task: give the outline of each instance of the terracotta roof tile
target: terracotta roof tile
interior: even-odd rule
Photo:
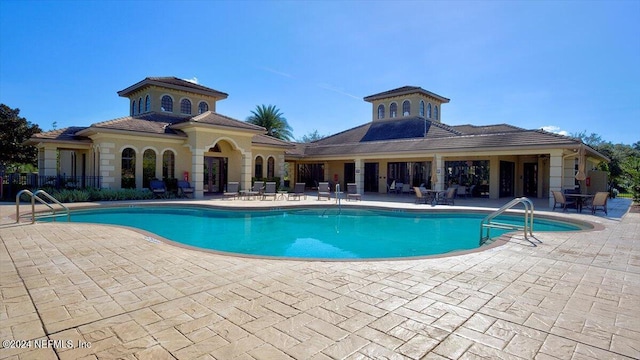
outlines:
[[[241,129],[253,130],[258,131],[266,131],[266,129],[262,127],[246,122],[234,119],[230,117],[209,111],[208,111],[201,114],[190,119],[190,121],[205,124],[236,128]]]
[[[76,135],[76,133],[82,130],[86,129],[86,127],[68,127],[66,128],[58,129],[50,131],[38,133],[32,135],[31,139],[35,139],[67,141],[91,141],[87,137],[81,136]]]
[[[412,94],[415,93],[420,93],[424,95],[438,99],[444,103],[449,103],[450,99],[444,97],[416,86],[404,86],[399,88],[382,92],[364,97],[363,99],[368,102],[373,102],[371,101],[392,97]]]

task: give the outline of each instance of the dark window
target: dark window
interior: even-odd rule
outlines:
[[[397,105],[396,103],[392,103],[390,106],[390,118],[395,118],[397,115]]]
[[[439,118],[438,106],[435,106],[434,109],[434,117],[437,121]]]
[[[427,108],[427,118],[431,118],[431,112],[432,108],[430,103],[428,103]]]
[[[263,161],[262,157],[258,156],[255,161],[255,170],[254,177],[258,179],[262,179],[263,177]]]
[[[150,181],[156,177],[155,175],[156,159],[156,152],[150,149],[146,149],[143,154],[143,188],[149,188]]]
[[[208,104],[205,102],[203,101],[199,103],[198,108],[198,114],[201,114],[209,110]]]
[[[131,148],[127,148],[122,151],[121,170],[121,188],[136,188],[135,175],[135,164],[136,156],[135,151]]]
[[[173,112],[173,99],[168,95],[164,95],[161,100],[161,106],[162,111],[171,112]]]
[[[424,117],[424,111],[425,109],[424,105],[424,101],[421,100],[420,102],[419,109],[419,116]]]
[[[187,99],[182,99],[180,105],[180,110],[182,114],[191,114],[191,101]]]
[[[136,113],[136,102],[135,100],[132,102],[131,115],[135,115]]]
[[[384,119],[385,115],[385,106],[382,104],[381,103],[378,107],[378,119]]]
[[[275,170],[275,161],[273,157],[269,157],[268,159],[267,170],[267,177],[268,179],[272,179],[274,178]]]
[[[403,103],[403,116],[409,116],[410,114],[410,102],[407,100],[406,99]]]
[[[168,178],[175,178],[175,156],[173,152],[171,151],[165,151],[163,155],[163,178],[167,179]]]
[[[149,95],[146,95],[145,102],[145,112],[149,112],[151,107],[151,100]]]
[[[141,114],[142,112],[142,98],[139,98],[138,103],[138,114]]]

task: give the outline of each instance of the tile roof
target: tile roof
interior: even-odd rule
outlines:
[[[399,88],[391,90],[386,91],[368,96],[363,98],[365,101],[370,102],[381,99],[411,94],[415,93],[419,93],[427,96],[435,98],[439,100],[444,103],[449,103],[450,99],[444,97],[416,86],[404,86]]]
[[[308,144],[304,144],[304,156],[336,156],[356,154],[377,154],[401,152],[429,151],[488,150],[495,148],[505,148],[542,147],[572,145],[576,145],[581,142],[568,137],[550,133],[540,130],[527,130],[507,125],[471,126],[449,126],[439,123],[426,120],[427,132],[424,136],[420,135],[409,138],[394,138],[393,133],[372,141],[366,141],[365,137],[369,130],[375,123],[369,123]]]
[[[58,129],[50,131],[33,134],[31,137],[31,140],[45,140],[68,141],[74,141],[88,142],[92,141],[87,137],[81,136],[76,135],[76,133],[82,130],[86,129],[86,127],[68,127],[66,128]]]
[[[125,97],[134,92],[146,86],[154,85],[172,89],[181,90],[206,95],[212,96],[223,99],[227,99],[228,94],[217,90],[175,77],[147,77],[141,81],[118,92],[118,95]]]
[[[230,117],[209,111],[207,111],[188,120],[193,122],[212,125],[242,129],[258,131],[266,132],[266,128],[252,124],[247,122],[234,119]]]
[[[171,128],[171,125],[185,121],[185,118],[176,117],[154,113],[153,113],[133,117],[132,116],[128,116],[97,123],[93,124],[86,130],[107,129],[129,131],[140,133],[159,134],[174,135],[182,137],[186,136],[182,131]]]
[[[268,135],[258,134],[259,135],[255,135],[252,139],[252,144],[257,144],[273,146],[277,146],[289,148],[295,148],[296,145],[293,143],[281,140]]]

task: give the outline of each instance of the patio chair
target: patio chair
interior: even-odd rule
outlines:
[[[427,204],[429,200],[429,199],[422,191],[420,187],[414,187],[414,190],[416,197],[415,203],[418,204],[422,203]]]
[[[353,199],[357,200],[361,200],[361,194],[358,193],[357,184],[355,183],[348,183],[347,186],[347,200]]]
[[[289,193],[287,197],[289,201],[290,200],[292,199],[296,199],[300,200],[301,196],[304,196],[306,200],[306,197],[305,190],[306,184],[304,183],[296,183],[294,187],[293,193]]]
[[[234,199],[238,198],[239,194],[239,182],[228,182],[227,185],[226,190],[223,194],[224,199],[225,198],[229,198]]]
[[[437,204],[450,205],[454,205],[455,198],[457,190],[457,187],[450,187],[444,193],[440,193],[437,195],[439,195],[436,200]]]
[[[178,180],[177,185],[178,189],[178,193],[177,191],[179,197],[188,198],[193,198],[195,188],[191,187],[189,182],[185,180]]]
[[[565,210],[566,212],[567,207],[576,207],[577,210],[577,200],[575,199],[568,200],[561,191],[552,191],[552,192],[554,199],[554,204],[552,210],[553,211],[557,207],[562,208],[564,212]]]
[[[402,190],[404,186],[404,184],[400,182],[396,182],[395,185],[395,193],[398,194],[402,194]]]
[[[591,208],[592,214],[594,214],[595,216],[596,211],[600,209],[604,211],[605,215],[608,215],[607,208],[607,201],[609,196],[609,192],[597,192],[592,200],[589,205],[587,206]]]
[[[412,188],[410,184],[406,183],[404,184],[403,184],[401,192],[404,194],[410,194],[412,190]]]
[[[156,179],[150,181],[150,183],[149,187],[151,191],[153,194],[154,198],[159,198],[163,197],[166,193],[167,190],[164,181]]]
[[[252,196],[261,196],[264,190],[265,186],[264,187],[264,182],[260,182],[256,181],[253,185],[250,191],[246,192],[247,198],[248,200]]]
[[[318,185],[318,199],[319,201],[322,197],[326,197],[328,201],[329,199],[330,201],[330,196],[331,196],[328,182],[319,182]]]
[[[456,193],[457,193],[457,196],[462,197],[467,197],[467,186],[460,185],[462,186],[458,186]]]
[[[266,197],[273,197],[274,202],[275,201],[277,196],[276,189],[276,183],[274,182],[266,182],[265,189],[263,193],[262,194],[262,200],[266,200]]]

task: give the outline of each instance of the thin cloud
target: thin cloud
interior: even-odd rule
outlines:
[[[193,78],[189,79],[183,79],[183,80],[196,84],[198,84],[198,78],[194,76]]]
[[[293,78],[295,77],[290,74],[281,72],[270,68],[264,67],[260,67],[258,68],[264,70],[284,77]]]
[[[566,131],[561,129],[560,127],[552,125],[547,125],[549,126],[543,126],[541,129],[545,131],[561,135],[565,136],[569,136],[569,133]]]
[[[362,98],[343,91],[340,89],[330,85],[326,84],[317,84],[317,86],[323,89],[338,93],[339,94],[343,95],[359,100]]]

